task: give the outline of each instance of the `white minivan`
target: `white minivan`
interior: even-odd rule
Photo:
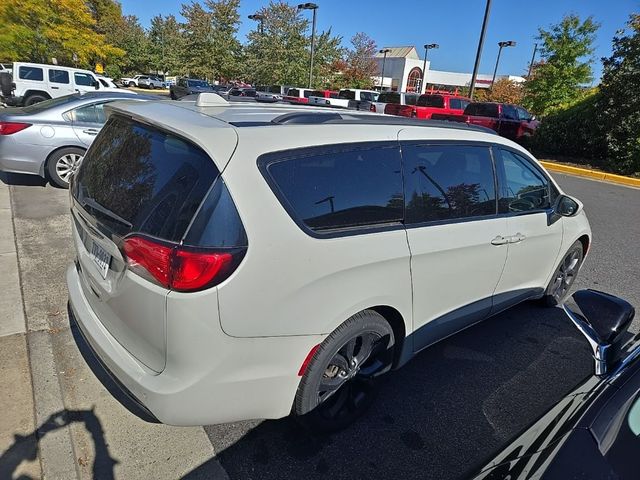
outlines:
[[[49,99],[76,93],[102,91],[108,91],[121,93],[125,91],[112,86],[106,86],[100,82],[98,76],[91,71],[62,66],[19,62],[14,62],[12,71],[14,88],[9,94],[3,90],[2,95],[6,104],[14,106],[28,106]]]
[[[526,299],[543,299],[552,305],[563,301],[591,245],[591,231],[581,202],[566,195],[526,149],[488,130],[468,125],[281,104],[228,103],[217,95],[202,93],[196,101],[162,102],[118,102],[107,105],[108,121],[87,152],[71,184],[71,209],[75,258],[67,272],[70,318],[100,361],[145,412],[165,424],[203,425],[259,418],[279,418],[292,414],[311,428],[328,431],[342,428],[358,417],[372,401],[375,378],[406,363],[417,351]]]

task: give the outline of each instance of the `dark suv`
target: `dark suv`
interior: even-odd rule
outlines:
[[[170,90],[170,95],[171,99],[176,100],[187,95],[205,92],[215,92],[214,88],[206,81],[202,80],[185,78],[179,78],[175,85],[171,85]]]

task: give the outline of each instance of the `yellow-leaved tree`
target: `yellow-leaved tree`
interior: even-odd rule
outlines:
[[[96,32],[96,23],[87,5],[83,0],[1,0],[0,8],[0,59],[7,60],[51,63],[53,57],[61,65],[91,68],[95,62],[118,58],[125,55],[124,51],[107,43],[103,35]]]

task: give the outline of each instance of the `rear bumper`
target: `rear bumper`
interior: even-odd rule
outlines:
[[[0,171],[11,173],[30,174],[41,175],[43,171],[43,165],[51,147],[18,143],[10,134],[6,136],[0,136]],[[17,135],[23,132],[18,132]]]
[[[75,265],[70,265],[66,276],[69,293],[69,305],[80,332],[103,366],[129,396],[154,419],[166,424],[185,426],[203,425],[262,418],[280,418],[289,415],[300,379],[296,373],[311,348],[322,340],[319,336],[272,337],[264,338],[236,338],[228,336],[221,330],[218,319],[193,307],[194,300],[185,294],[169,305],[167,332],[167,359],[165,369],[159,374],[150,370],[133,357],[107,330],[93,312],[85,297]]]

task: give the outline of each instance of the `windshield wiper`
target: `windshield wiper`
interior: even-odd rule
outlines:
[[[83,197],[82,202],[83,207],[87,206],[105,215],[111,219],[116,221],[121,224],[129,228],[134,227],[131,223],[105,207],[101,205],[92,198],[90,197]]]

